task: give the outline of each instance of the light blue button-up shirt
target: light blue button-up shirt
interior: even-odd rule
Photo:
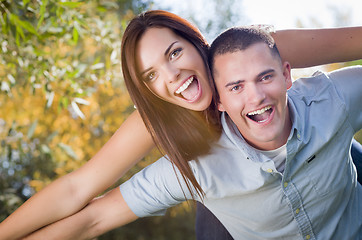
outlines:
[[[337,71],[329,74],[322,74],[310,78],[297,80],[288,92],[288,106],[291,113],[293,125],[287,144],[287,155],[284,173],[278,173],[272,160],[261,161],[257,152],[244,141],[237,128],[226,114],[222,115],[223,132],[218,143],[214,146],[211,154],[190,162],[196,178],[205,192],[204,204],[216,215],[235,239],[344,239],[362,239],[362,187],[357,182],[356,171],[350,156],[350,148],[352,137],[362,126],[362,67],[355,67]],[[138,217],[163,214],[164,210],[185,200],[185,195],[189,200],[191,196],[184,184],[180,187],[179,183],[182,179],[177,171],[177,177],[170,162],[166,158],[162,158],[155,163],[144,169],[120,187],[121,192],[128,205]]]

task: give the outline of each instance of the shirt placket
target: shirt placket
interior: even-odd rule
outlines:
[[[304,208],[303,204],[302,197],[293,182],[291,178],[292,174],[288,165],[290,164],[292,158],[295,158],[298,143],[301,141],[301,137],[300,133],[296,130],[290,140],[288,140],[287,149],[287,155],[285,171],[282,178],[281,186],[289,204],[294,218],[300,230],[302,237],[307,240],[316,239],[313,230],[311,222]]]
[[[283,180],[282,185],[283,191],[288,200],[290,206],[293,213],[294,218],[296,221],[303,237],[303,239],[309,240],[310,239],[316,239],[314,235],[310,220],[309,219],[305,211],[303,206],[302,199],[294,184],[292,182],[284,181]]]

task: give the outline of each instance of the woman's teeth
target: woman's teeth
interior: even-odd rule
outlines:
[[[192,77],[191,77],[181,86],[179,86],[181,87],[177,89],[175,93],[178,94],[179,94],[188,88],[188,87],[192,82],[194,79],[193,75]]]
[[[252,116],[257,114],[261,114],[265,112],[270,109],[271,109],[271,106],[266,106],[268,107],[265,107],[261,109],[248,113],[247,115]]]

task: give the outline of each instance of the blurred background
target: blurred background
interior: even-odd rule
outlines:
[[[272,24],[276,29],[357,26],[362,25],[362,0],[307,0],[303,1],[289,0],[179,0],[175,1],[157,0],[121,0],[113,1],[99,0],[77,1],[33,0],[0,0],[0,130],[0,222],[29,197],[55,179],[76,169],[92,157],[119,127],[124,120],[134,109],[123,82],[120,66],[120,49],[122,34],[129,20],[142,11],[150,9],[162,9],[171,11],[193,22],[205,35],[209,42],[219,33],[228,27],[237,25],[260,24]],[[194,214],[193,203],[186,203],[169,210],[165,217],[145,218],[105,234],[97,239],[194,239]],[[314,68],[293,70],[294,77],[309,75],[317,69],[330,70],[349,65],[362,64],[361,60],[353,62],[333,64]],[[144,159],[116,184],[120,183],[159,157],[159,153],[155,151]],[[361,142],[362,133],[355,137]]]

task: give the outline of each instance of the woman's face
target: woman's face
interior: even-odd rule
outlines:
[[[208,81],[208,76],[205,65],[197,49],[187,40],[177,35],[171,30],[167,28],[150,28],[142,36],[136,47],[136,60],[138,64],[138,70],[141,74],[143,80],[148,88],[161,99],[188,109],[199,111],[205,110],[211,102],[212,94]]]

